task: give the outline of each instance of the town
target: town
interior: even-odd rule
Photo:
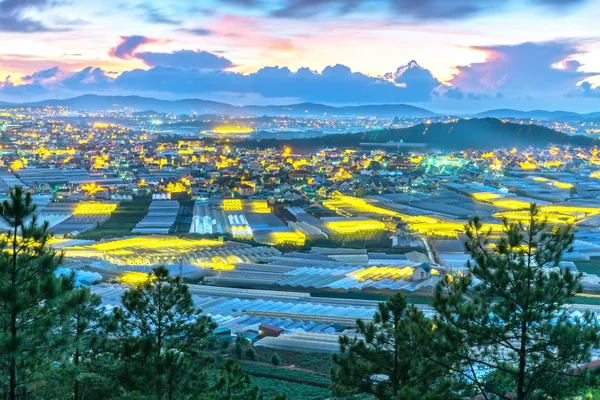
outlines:
[[[259,347],[289,351],[337,353],[337,337],[354,329],[357,317],[370,321],[379,301],[400,290],[427,315],[432,315],[431,298],[435,287],[445,276],[465,273],[470,256],[464,246],[466,223],[475,215],[493,232],[502,233],[503,221],[527,221],[529,205],[536,202],[542,216],[555,225],[573,224],[578,228],[572,251],[564,255],[559,267],[583,272],[584,289],[569,311],[574,315],[598,309],[600,298],[600,156],[598,148],[550,145],[545,148],[498,148],[491,151],[472,150],[442,151],[417,143],[404,143],[402,147],[367,144],[353,148],[342,145],[299,152],[290,147],[276,148],[244,147],[241,141],[251,133],[219,118],[208,136],[201,129],[189,134],[157,131],[153,124],[108,122],[103,118],[74,119],[46,109],[41,117],[39,111],[7,110],[2,116],[0,189],[5,197],[17,185],[31,193],[41,220],[47,221],[53,234],[52,247],[64,252],[63,270],[75,271],[78,282],[100,295],[107,306],[117,306],[127,285],[141,280],[159,265],[188,280],[196,304],[219,325],[218,334],[230,338],[240,334]],[[114,111],[113,115],[127,115],[128,110]],[[449,119],[440,118],[436,123],[448,123]]]

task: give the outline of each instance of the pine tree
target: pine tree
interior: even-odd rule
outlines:
[[[357,321],[357,332],[362,336],[356,337],[343,336],[339,338],[341,354],[333,356],[334,366],[332,370],[333,389],[335,395],[348,396],[355,394],[367,394],[379,399],[453,399],[446,379],[447,369],[427,360],[428,350],[422,344],[427,342],[423,335],[432,331],[433,326],[416,307],[408,305],[406,298],[400,293],[395,295],[386,302],[380,304],[372,322]]]
[[[271,357],[271,363],[275,366],[280,366],[281,364],[281,358],[277,353],[273,353]]]
[[[120,371],[122,384],[128,390],[170,400],[184,398],[195,390],[206,388],[208,369],[212,361],[205,351],[206,341],[215,326],[209,318],[201,315],[201,310],[195,307],[188,289],[180,277],[170,277],[167,268],[159,267],[154,269],[146,281],[125,292],[122,301],[122,306],[115,309],[109,325],[109,332],[115,337],[116,353],[122,366]]]
[[[579,282],[581,275],[559,266],[562,255],[569,250],[574,239],[571,227],[553,227],[539,217],[538,208],[532,204],[527,221],[510,223],[505,221],[505,233],[498,242],[476,217],[467,226],[467,248],[474,261],[468,264],[469,273],[446,281],[436,289],[433,303],[437,313],[435,320],[437,328],[436,340],[430,344],[445,356],[442,363],[471,382],[486,399],[495,397],[518,400],[551,398],[558,399],[577,393],[575,387],[583,383],[583,374],[575,366],[590,360],[590,350],[599,344],[598,327],[595,315],[589,312],[576,320],[571,319],[564,305],[570,304],[573,296],[582,290]]]
[[[249,376],[244,372],[239,364],[232,359],[228,359],[220,368],[219,377],[210,394],[207,398],[215,400],[258,400],[262,399],[259,393],[258,387],[252,384]]]
[[[66,338],[67,358],[69,374],[71,378],[73,398],[77,400],[83,398],[81,381],[84,376],[88,381],[95,372],[88,367],[95,362],[96,350],[95,345],[100,335],[105,333],[101,323],[103,315],[100,297],[91,293],[89,289],[83,288],[71,292],[66,298],[64,303],[65,307],[64,313],[68,316],[63,326],[63,332]]]
[[[42,371],[50,368],[55,352],[59,350],[54,344],[57,338],[53,331],[61,321],[59,309],[60,300],[64,293],[72,288],[72,279],[68,277],[57,277],[54,272],[62,259],[61,255],[49,249],[47,245],[50,237],[48,222],[39,224],[35,213],[36,207],[29,193],[25,193],[21,187],[15,187],[9,194],[9,198],[0,205],[0,215],[6,222],[10,228],[0,246],[0,349],[0,368],[2,372],[2,383],[5,398],[13,400],[27,396]]]

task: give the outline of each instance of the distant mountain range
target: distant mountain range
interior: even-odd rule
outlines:
[[[311,149],[327,147],[356,147],[363,142],[385,143],[401,141],[415,143],[425,143],[431,148],[448,150],[505,148],[543,147],[551,144],[584,146],[598,145],[599,141],[586,136],[578,135],[570,136],[554,130],[536,125],[524,125],[502,121],[492,118],[461,120],[450,123],[419,124],[409,128],[366,132],[354,134],[330,135],[307,139],[300,139],[282,140],[276,139],[248,140],[241,144],[252,147],[273,147],[282,148],[287,145],[293,149]]]
[[[522,111],[511,109],[495,109],[476,114],[475,117],[484,118],[484,117],[499,118],[537,119],[544,120],[572,120],[591,119],[600,118],[600,112],[596,112],[584,114],[574,113],[576,112],[560,111],[552,111],[540,110]]]
[[[33,107],[58,106],[82,109],[90,111],[102,111],[111,109],[128,107],[140,111],[146,111],[150,110],[160,113],[191,114],[212,114],[238,116],[287,115],[295,117],[319,116],[319,117],[336,115],[343,116],[414,117],[430,117],[436,114],[425,109],[409,105],[397,104],[353,106],[337,107],[320,104],[304,103],[282,106],[236,106],[225,103],[198,99],[166,100],[136,96],[102,96],[90,94],[68,99],[60,100],[56,99],[36,102],[10,105],[12,107]]]
[[[33,107],[60,106],[92,111],[103,111],[116,108],[131,108],[138,111],[153,111],[159,113],[188,114],[210,114],[236,116],[258,116],[267,115],[271,116],[314,117],[342,116],[353,117],[375,117],[424,118],[433,117],[439,114],[424,108],[403,104],[383,104],[377,105],[343,106],[339,107],[313,103],[304,103],[281,106],[272,105],[264,106],[251,105],[247,106],[237,106],[220,102],[198,99],[164,100],[147,97],[135,96],[107,96],[89,94],[67,99],[53,99],[35,102],[23,103],[12,103],[0,102],[1,107]],[[495,109],[472,115],[477,118],[514,118],[552,120],[571,120],[594,119],[600,118],[600,112],[581,114],[565,111],[548,111],[542,110],[522,111],[511,109]]]

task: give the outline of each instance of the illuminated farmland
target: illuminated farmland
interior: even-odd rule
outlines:
[[[62,248],[66,257],[74,259],[89,259],[103,260],[113,265],[120,266],[136,266],[177,265],[182,264],[219,270],[232,269],[234,264],[254,260],[266,254],[278,254],[276,250],[266,247],[259,248],[240,243],[203,239],[188,239],[169,236],[140,236],[75,246],[66,246]]]
[[[111,203],[89,202],[82,202],[77,205],[73,212],[73,215],[106,215],[110,214],[115,211],[117,207],[117,203]]]
[[[512,222],[525,222],[529,220],[529,211],[530,203],[526,201],[511,198],[510,196],[504,197],[501,194],[488,192],[476,192],[471,195],[475,200],[491,204],[499,208],[505,210],[494,214],[494,217],[498,219],[507,219]],[[556,224],[574,224],[586,218],[600,214],[600,207],[588,207],[564,205],[543,205],[539,207],[539,217],[546,219],[549,223]],[[534,178],[536,181],[548,183],[554,187],[563,188],[568,188],[572,186],[571,184],[555,181],[551,181],[545,178]]]
[[[458,233],[464,232],[464,226],[468,221],[454,221],[423,215],[412,216],[372,205],[361,199],[349,196],[342,196],[335,199],[322,201],[324,206],[341,214],[350,215],[358,215],[363,214],[375,217],[392,216],[400,219],[408,224],[409,229],[420,234],[433,236],[456,237]],[[340,226],[339,231],[345,230],[344,234],[354,234],[358,239],[361,233],[363,234],[357,225],[355,228]],[[488,228],[491,228],[495,232],[502,232],[503,226],[499,223],[497,224],[488,224]],[[379,224],[377,229],[382,229],[383,222],[377,221],[372,221]]]

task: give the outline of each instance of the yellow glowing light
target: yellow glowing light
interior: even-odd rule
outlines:
[[[20,159],[16,159],[9,165],[10,170],[14,171],[19,170],[24,168],[24,164]]]
[[[543,166],[547,168],[553,167],[557,167],[563,164],[562,161],[558,160],[553,160],[555,161],[547,161],[543,163]]]
[[[117,207],[117,203],[111,203],[89,202],[82,202],[84,203],[79,203],[73,212],[73,215],[106,215],[110,214],[115,211]]]
[[[410,162],[416,164],[420,164],[423,160],[423,156],[420,155],[415,157],[410,157]]]
[[[257,200],[259,201],[253,201],[250,206],[250,210],[251,212],[260,213],[270,213],[270,208],[267,202],[268,201]]]
[[[354,219],[346,220],[326,221],[325,223],[326,227],[336,233],[341,234],[355,234],[361,232],[368,231],[385,230],[385,224],[379,221],[371,220],[364,220],[358,221]]]
[[[434,217],[419,215],[417,216],[407,215],[372,205],[361,199],[350,196],[339,195],[335,199],[323,200],[323,206],[344,215],[351,215],[364,214],[381,218],[383,216],[390,216],[397,217],[408,224],[411,230],[424,235],[430,235],[452,237],[456,237],[459,232],[464,232],[464,226],[467,221],[445,221]],[[489,224],[494,232],[500,232],[502,229],[502,224]],[[378,229],[383,229],[384,225],[381,221],[373,221],[380,224]]]
[[[300,247],[304,245],[305,241],[305,235],[300,232],[294,231],[290,232],[272,232],[271,236],[271,240],[265,244],[276,245],[280,245],[284,244],[289,245],[296,246]]]
[[[81,185],[81,189],[84,191],[89,195],[94,195],[98,192],[103,190],[103,188],[95,183],[90,183],[88,184],[83,184]]]
[[[561,189],[569,189],[574,187],[573,184],[569,183],[562,182],[558,181],[554,181],[553,183],[552,181],[553,186],[554,186]]]
[[[573,184],[559,181],[551,180],[548,179],[543,177],[534,177],[533,180],[539,182],[545,182],[554,186],[561,189],[568,189],[573,188]]]
[[[165,188],[164,188],[167,192],[172,194],[177,193],[188,193],[189,191],[188,187],[186,187],[183,183],[178,181],[179,182],[172,183],[174,182],[169,182]]]
[[[378,281],[385,279],[391,279],[398,280],[406,278],[412,276],[414,270],[413,267],[393,268],[395,267],[380,267],[374,266],[365,269],[361,269],[350,273],[346,276],[351,276],[358,280],[362,282],[367,280]]]
[[[527,209],[531,206],[529,202],[520,200],[502,199],[503,200],[498,200],[492,201],[492,204],[497,207],[505,209],[514,210]]]
[[[241,200],[237,199],[224,199],[222,202],[222,206],[223,210],[232,211],[238,211],[242,210],[242,204]]]
[[[473,193],[472,196],[475,200],[486,202],[488,202],[492,200],[500,198],[501,196],[500,194],[489,192],[476,192],[478,193]]]
[[[129,271],[120,277],[117,278],[117,282],[130,285],[136,285],[147,281],[151,275],[147,273]]]
[[[521,162],[519,163],[520,167],[524,170],[534,170],[538,168],[537,164],[534,163],[530,161],[524,161],[526,162]]]
[[[246,135],[254,132],[254,129],[250,127],[238,125],[225,125],[216,128],[212,131],[216,134],[221,135]]]

